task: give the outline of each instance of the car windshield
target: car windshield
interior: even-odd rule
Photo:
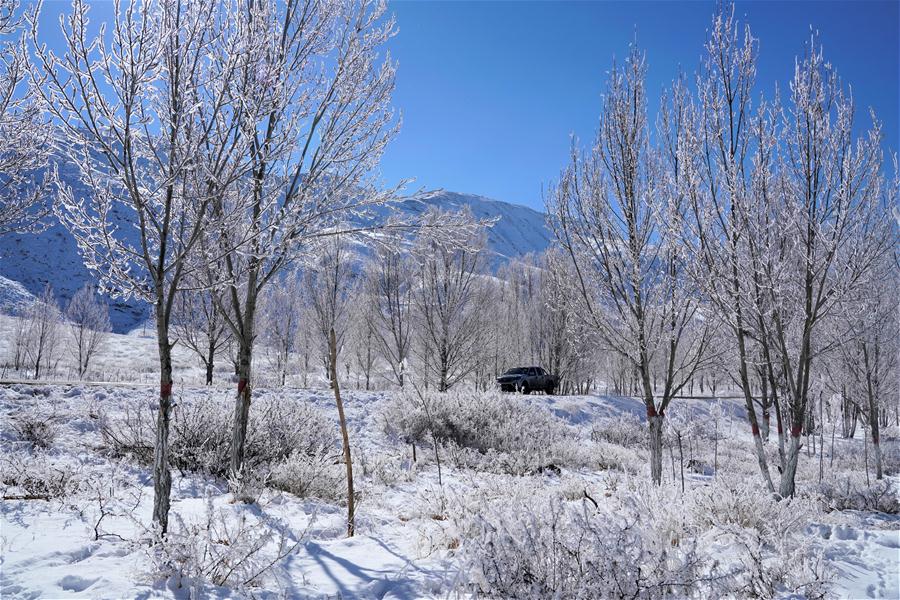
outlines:
[[[526,368],[515,368],[509,370],[504,374],[506,375],[510,375],[527,374],[528,369]]]

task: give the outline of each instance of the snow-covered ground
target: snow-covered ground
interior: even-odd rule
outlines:
[[[414,464],[411,447],[396,436],[398,392],[345,390],[357,495],[356,536],[347,539],[345,492],[334,398],[328,389],[256,388],[250,417],[284,409],[280,422],[291,432],[325,439],[326,460],[283,471],[244,490],[252,502],[233,496],[225,479],[174,465],[170,534],[165,544],[153,543],[151,469],[139,453],[117,453],[105,431],[121,432],[124,423],[152,424],[155,412],[155,340],[138,329],[126,335],[112,335],[92,369],[93,378],[113,383],[13,382],[0,386],[0,441],[3,502],[0,526],[0,595],[4,598],[273,596],[413,599],[485,590],[484,534],[507,518],[541,534],[552,505],[597,512],[612,518],[625,507],[648,503],[648,522],[637,522],[680,551],[688,546],[681,537],[694,536],[701,555],[733,573],[752,572],[757,558],[765,565],[751,588],[730,595],[756,595],[785,571],[808,569],[826,576],[829,595],[848,598],[900,598],[900,516],[858,508],[867,485],[862,439],[834,441],[825,440],[825,453],[801,456],[798,499],[792,504],[775,502],[764,495],[741,407],[735,402],[683,401],[669,412],[669,423],[683,433],[682,455],[670,440],[666,445],[662,491],[650,487],[641,403],[633,398],[604,396],[492,396],[464,390],[460,397],[487,411],[523,403],[544,417],[557,441],[519,439],[527,427],[513,421],[502,434],[508,447],[482,455],[451,447],[442,449],[440,474],[430,445],[419,446]],[[234,397],[227,364],[217,372],[217,386],[200,387],[202,372],[191,354],[176,346],[176,402],[173,429],[229,421]],[[891,488],[870,486],[896,496],[900,462],[896,438],[883,443]],[[0,357],[7,354],[12,319],[0,316]],[[491,540],[507,549],[532,542],[517,529],[511,538]],[[740,551],[740,542],[760,535],[759,556]],[[535,464],[527,452],[554,457]],[[310,478],[302,492],[290,478]],[[685,465],[685,494],[680,492],[681,464]],[[829,490],[818,484],[820,468]],[[67,378],[64,360],[57,377]],[[893,496],[880,504],[898,506]],[[775,442],[768,444],[774,464]],[[22,376],[6,372],[7,381]]]
[[[262,540],[263,551],[252,559],[253,568],[262,569],[281,552],[286,556],[248,587],[253,594],[297,597],[398,598],[441,597],[462,585],[466,564],[460,560],[468,540],[461,539],[455,510],[474,495],[510,493],[510,501],[524,489],[555,490],[565,498],[582,487],[603,503],[606,473],[585,468],[511,476],[457,467],[446,457],[439,486],[436,466],[424,449],[413,467],[408,447],[390,440],[381,422],[390,393],[350,392],[346,402],[354,449],[359,496],[356,537],[345,537],[345,508],[341,502],[298,497],[272,489],[262,489],[254,504],[235,501],[223,480],[173,469],[172,531],[182,544],[164,556],[150,543],[152,484],[149,470],[138,462],[109,457],[101,431],[103,425],[130,409],[150,413],[154,394],[147,387],[15,384],[0,389],[3,430],[2,597],[187,597],[191,590],[205,596],[231,597],[233,590],[194,578],[189,566],[183,577],[172,576],[172,557],[202,561],[207,539],[232,548]],[[821,511],[804,528],[810,544],[820,545],[835,579],[832,592],[838,596],[897,598],[900,521],[896,515],[850,511]],[[572,425],[572,434],[589,436],[594,420],[628,411],[628,399],[536,396],[530,402],[547,405]],[[273,389],[256,391],[259,401],[301,402],[336,419],[332,396],[325,390]],[[38,415],[54,432],[46,450],[21,441],[17,426],[26,415]],[[177,400],[183,407],[196,402],[220,402],[223,409],[230,405],[229,391],[184,387]],[[27,499],[39,485],[24,484],[19,469],[56,484],[65,491],[48,499]],[[723,432],[739,438],[740,422],[726,417],[721,424]],[[709,476],[688,473],[688,486],[713,485]]]

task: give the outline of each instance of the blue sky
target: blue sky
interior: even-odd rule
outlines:
[[[389,46],[394,59],[400,62],[394,105],[403,112],[403,130],[389,148],[381,165],[384,178],[391,183],[405,177],[417,177],[414,187],[439,188],[477,194],[543,209],[541,190],[565,165],[572,132],[586,142],[593,138],[605,76],[615,57],[622,58],[634,36],[649,58],[648,91],[654,97],[671,81],[679,66],[690,74],[697,68],[715,4],[711,2],[425,2],[402,0],[389,3],[400,30]],[[885,149],[898,149],[898,27],[900,2],[881,2],[737,2],[736,15],[747,20],[760,43],[757,89],[770,95],[776,81],[784,90],[793,70],[794,57],[802,52],[812,25],[819,31],[826,58],[851,87],[859,109],[858,118],[868,124],[867,107],[873,107],[884,125]]]
[[[690,75],[698,68],[715,1],[583,1],[579,2],[511,1],[502,2],[390,0],[389,9],[397,18],[399,33],[388,46],[399,67],[393,105],[403,113],[403,129],[387,150],[380,169],[386,184],[412,177],[417,179],[407,190],[440,188],[471,193],[543,209],[542,191],[566,163],[572,132],[587,144],[594,136],[605,77],[615,57],[623,58],[635,36],[648,57],[648,91],[651,103],[681,68]],[[802,53],[812,25],[819,31],[825,55],[852,90],[859,108],[857,124],[868,125],[868,107],[873,107],[884,125],[885,150],[898,150],[898,138],[900,1],[748,1],[736,3],[736,15],[749,23],[760,44],[757,89],[771,96],[776,80],[785,91],[797,55]],[[41,17],[41,37],[59,51],[58,17],[70,12],[70,0],[46,0]],[[92,0],[94,25],[111,17],[112,1]]]

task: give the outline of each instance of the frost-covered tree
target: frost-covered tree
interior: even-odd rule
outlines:
[[[311,302],[315,316],[316,334],[323,344],[326,369],[335,398],[339,419],[347,481],[347,502],[348,506],[347,527],[348,537],[354,536],[355,524],[354,494],[351,450],[338,373],[338,361],[349,325],[351,287],[353,283],[352,252],[344,236],[337,234],[320,240],[320,257],[316,265],[310,269],[306,282],[310,292]]]
[[[344,236],[336,235],[323,239],[318,243],[320,256],[315,265],[308,270],[304,284],[309,294],[309,301],[313,311],[315,321],[313,334],[318,341],[324,363],[325,371],[330,379],[340,366],[331,364],[332,353],[329,345],[333,336],[337,345],[336,353],[341,354],[345,344],[345,338],[350,328],[351,300],[350,292],[354,277],[352,250]]]
[[[672,224],[686,208],[686,184],[681,164],[659,155],[650,145],[645,92],[645,58],[634,46],[623,67],[615,66],[609,75],[596,142],[590,150],[582,154],[573,146],[571,162],[548,197],[548,210],[555,237],[569,258],[577,275],[579,314],[602,340],[604,346],[629,361],[639,377],[641,398],[645,405],[649,424],[652,480],[661,483],[663,418],[669,405],[705,359],[709,322],[700,318],[698,297],[684,276],[688,257]],[[654,365],[663,365],[657,387],[653,383]],[[669,130],[674,144],[681,144],[681,132]]]
[[[587,391],[593,378],[597,377],[603,358],[595,346],[596,338],[587,327],[585,321],[576,315],[578,294],[577,277],[570,261],[560,249],[550,248],[540,258],[541,274],[537,310],[532,324],[539,346],[540,364],[560,377],[562,392]]]
[[[68,330],[72,343],[71,352],[77,363],[78,378],[83,378],[87,372],[91,359],[102,346],[111,331],[111,327],[108,308],[107,304],[98,299],[96,289],[92,284],[88,283],[78,290],[73,296],[66,308],[65,316],[68,323]]]
[[[391,243],[375,246],[372,257],[365,263],[364,280],[364,289],[368,300],[371,304],[372,331],[378,353],[387,363],[390,369],[389,380],[401,388],[404,387],[410,358],[412,319],[411,312],[413,304],[412,297],[415,281],[414,265],[408,253],[400,245],[402,240],[394,239]]]
[[[233,156],[242,143],[244,98],[235,98],[228,84],[247,47],[238,35],[223,36],[224,26],[230,22],[229,5],[210,1],[155,0],[115,5],[112,24],[93,33],[89,24],[89,5],[82,0],[74,0],[71,14],[59,21],[64,52],[58,54],[39,41],[36,19],[30,23],[36,65],[32,75],[43,106],[60,128],[57,148],[72,160],[83,188],[91,191],[87,198],[56,176],[57,216],[74,237],[88,269],[96,276],[103,291],[114,296],[140,298],[154,307],[160,369],[160,385],[154,456],[154,497],[153,520],[164,534],[167,529],[171,478],[168,461],[168,437],[172,403],[172,345],[170,326],[177,291],[185,278],[216,257],[194,255],[204,227],[211,227],[211,201],[243,175]]]
[[[206,385],[212,385],[216,358],[221,355],[228,347],[231,341],[230,332],[217,308],[213,295],[217,291],[205,288],[205,284],[192,285],[190,281],[185,281],[185,288],[178,291],[173,308],[172,328],[179,341],[192,351],[199,359],[204,369]]]
[[[48,189],[45,173],[48,161],[49,139],[50,128],[44,119],[35,98],[35,93],[28,80],[28,58],[24,35],[20,32],[21,24],[19,0],[0,0],[0,141],[0,235],[14,231],[26,231],[38,227],[49,212]]]
[[[362,0],[335,3],[312,0],[264,1],[249,3],[245,9],[230,15],[237,29],[248,32],[248,39],[262,41],[233,82],[244,98],[255,98],[268,109],[255,114],[254,122],[247,127],[253,137],[247,158],[249,169],[244,196],[249,203],[236,219],[221,227],[206,228],[216,243],[224,246],[221,277],[223,310],[238,347],[238,381],[231,455],[231,472],[236,476],[241,475],[251,397],[251,370],[260,296],[264,288],[311,249],[310,242],[346,223],[394,195],[374,190],[372,174],[384,149],[399,127],[390,105],[394,83],[394,63],[380,51],[394,32],[394,20],[384,19],[385,3]],[[253,242],[239,252],[229,252],[234,237],[249,233]]]
[[[701,184],[691,196],[694,226],[689,237],[698,257],[693,276],[733,336],[738,375],[755,443],[760,470],[769,489],[776,491],[769,471],[754,403],[754,380],[764,376],[779,423],[780,480],[776,490],[782,496],[792,496],[802,433],[810,411],[811,388],[816,363],[827,346],[821,342],[824,322],[846,301],[855,295],[871,267],[893,244],[885,226],[891,222],[881,202],[881,138],[878,123],[860,139],[853,139],[854,106],[812,37],[805,56],[797,61],[786,106],[762,103],[754,110],[751,105],[756,68],[756,41],[746,27],[741,35],[733,17],[724,7],[715,16],[698,85],[700,114],[696,122],[697,149],[684,157],[696,157]]]
[[[721,6],[714,19],[707,43],[702,72],[698,77],[699,101],[694,122],[686,125],[695,129],[692,146],[682,155],[703,183],[703,193],[695,188],[691,196],[693,220],[687,238],[700,259],[693,264],[692,278],[701,288],[731,335],[735,363],[762,475],[769,489],[774,490],[766,460],[754,398],[754,357],[768,354],[767,339],[761,338],[759,348],[754,347],[751,327],[758,324],[753,299],[761,281],[751,278],[750,241],[755,235],[768,233],[754,228],[770,215],[761,210],[759,191],[766,190],[771,183],[764,175],[772,164],[773,119],[766,105],[752,113],[752,96],[756,73],[757,41],[746,28],[743,35],[728,8]],[[779,405],[778,391],[771,386],[777,413]],[[774,375],[766,371],[763,375],[771,381]],[[756,157],[750,152],[756,147]]]
[[[350,309],[350,327],[348,335],[348,346],[352,356],[352,364],[356,371],[363,379],[362,384],[365,390],[370,390],[373,383],[379,356],[379,346],[377,334],[377,324],[376,305],[366,292],[367,283],[363,280],[357,283],[351,293],[355,300]],[[359,379],[356,387],[360,386]]]
[[[876,479],[882,479],[884,474],[881,441],[881,430],[888,422],[887,418],[892,408],[896,411],[896,400],[898,392],[900,349],[900,322],[897,317],[900,304],[896,291],[900,284],[895,256],[891,253],[882,257],[867,276],[855,295],[855,299],[844,302],[842,307],[828,319],[825,346],[837,349],[829,353],[828,361],[822,370],[826,371],[829,391],[849,405],[843,409],[855,417],[857,412],[864,417],[872,443]],[[837,418],[836,409],[832,418]]]
[[[472,373],[477,368],[478,352],[486,334],[488,284],[483,277],[485,265],[485,233],[469,212],[457,216],[435,214],[435,221],[459,220],[456,227],[445,230],[437,229],[423,230],[416,241],[414,253],[418,278],[413,294],[420,358],[426,381],[435,381],[438,391],[446,391]]]
[[[301,289],[300,276],[296,273],[289,273],[265,290],[261,299],[261,324],[259,342],[264,348],[264,353],[281,386],[285,385],[291,356],[297,349],[298,338],[301,334],[300,328],[304,302],[307,295]]]
[[[791,435],[778,491],[783,498],[794,494],[794,480],[800,453],[800,438],[808,412],[818,338],[828,317],[863,289],[868,276],[881,259],[896,248],[897,239],[883,195],[881,132],[877,120],[862,137],[854,137],[855,106],[852,97],[845,91],[832,67],[825,60],[814,35],[807,46],[806,54],[795,66],[789,102],[781,113],[782,133],[778,183],[773,192],[778,226],[780,271],[768,270],[764,304],[770,324],[767,330],[783,379]]]
[[[61,313],[58,306],[51,286],[47,284],[41,296],[33,300],[26,310],[23,317],[24,325],[19,332],[23,340],[17,344],[22,346],[24,357],[24,364],[30,368],[34,379],[38,379],[43,369],[45,374],[51,370],[58,360],[58,352],[60,339]]]

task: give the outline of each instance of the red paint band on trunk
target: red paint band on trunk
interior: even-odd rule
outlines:
[[[751,428],[753,436],[758,437],[760,434],[759,428],[757,424],[758,423],[753,422],[752,424],[751,422]]]
[[[802,427],[798,425],[796,425],[791,428],[791,436],[794,437],[800,437],[802,429]]]
[[[247,379],[241,378],[238,383],[238,394],[243,393],[243,392],[246,388],[248,383]]]
[[[172,392],[172,383],[171,382],[167,383],[161,383],[160,392],[161,397],[167,397],[171,396]]]
[[[654,405],[652,404],[651,404],[647,406],[647,414],[648,418],[658,416]]]

